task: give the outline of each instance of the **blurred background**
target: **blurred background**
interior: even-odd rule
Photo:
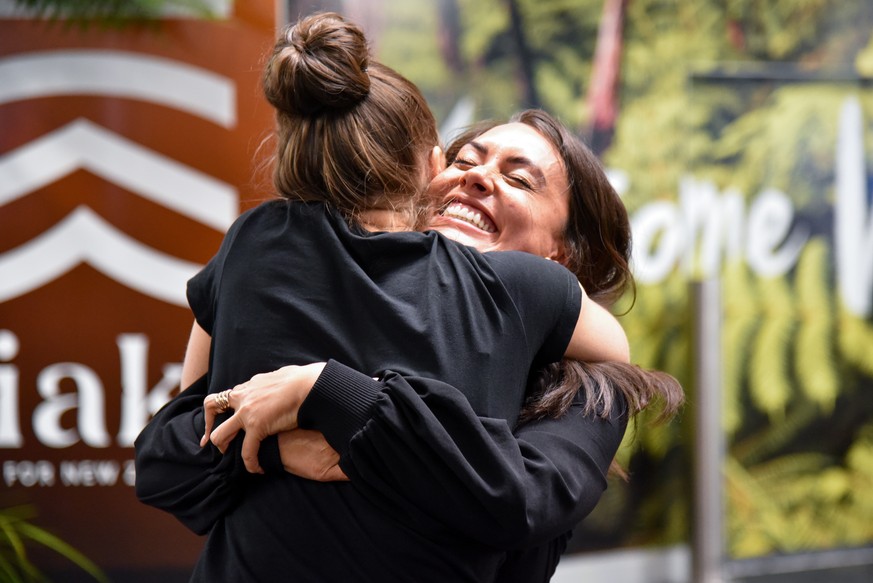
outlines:
[[[263,142],[272,127],[271,111],[260,95],[260,69],[279,25],[316,10],[337,10],[366,28],[375,56],[419,84],[441,124],[444,139],[472,120],[506,117],[520,108],[541,107],[560,117],[600,155],[632,216],[637,294],[618,307],[637,364],[670,372],[683,383],[689,402],[680,420],[656,429],[641,418],[618,454],[631,479],[614,479],[596,510],[578,527],[553,581],[685,582],[722,581],[873,581],[873,5],[869,0],[601,0],[93,1],[0,0],[0,581],[26,580],[39,571],[58,581],[185,581],[203,542],[169,517],[139,504],[133,494],[132,442],[151,414],[178,389],[180,366],[191,320],[183,284],[214,252],[236,214],[272,195]]]

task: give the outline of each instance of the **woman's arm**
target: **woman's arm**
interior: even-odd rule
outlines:
[[[185,354],[182,371],[181,382],[181,387],[188,387],[207,373],[209,366],[209,356],[211,344],[211,337],[195,320],[193,324]]]
[[[608,310],[591,299],[580,285],[582,291],[581,306],[578,320],[564,358],[591,362],[610,361],[627,363],[630,361],[629,344],[625,333],[618,321]]]
[[[192,328],[184,360],[181,383],[186,389],[164,406],[149,422],[135,441],[136,495],[144,503],[170,513],[197,534],[205,534],[212,526],[235,502],[241,479],[249,479],[237,455],[223,455],[213,447],[203,448],[200,444],[205,432],[203,404],[208,392],[207,376],[211,336],[195,321]],[[270,443],[276,452],[275,440]],[[240,451],[235,446],[233,453]]]
[[[174,398],[161,409],[146,426],[135,441],[136,494],[141,502],[172,514],[196,534],[206,534],[212,526],[234,503],[238,485],[241,479],[248,479],[238,455],[223,455],[214,448],[201,448],[199,444],[204,431],[203,401],[209,390],[205,375]],[[230,479],[231,475],[238,475],[240,479]]]
[[[331,360],[299,411],[300,426],[320,430],[341,456],[340,466],[356,488],[372,499],[390,507],[399,518],[423,532],[442,533],[447,527],[486,544],[510,550],[544,543],[571,529],[594,508],[606,486],[606,473],[624,434],[627,419],[622,398],[606,419],[581,415],[585,399],[578,394],[570,410],[563,417],[532,422],[513,432],[505,421],[476,416],[461,392],[438,381],[386,373],[380,382]]]
[[[298,428],[298,411],[325,366],[322,362],[302,366],[290,365],[269,373],[258,374],[248,381],[234,387],[227,395],[228,409],[233,412],[223,423],[213,430],[218,415],[224,412],[215,394],[208,396],[203,402],[205,421],[205,432],[200,443],[204,447],[210,440],[223,454],[234,441],[240,431],[245,431],[241,446],[241,458],[247,470],[253,473],[263,473],[260,462],[260,445],[263,439]],[[279,465],[274,462],[273,467]]]
[[[477,416],[461,391],[438,381],[386,373],[382,380],[376,380],[333,361],[314,365],[320,373],[315,381],[305,367],[288,367],[255,377],[231,392],[231,407],[239,407],[234,416],[213,432],[211,439],[223,449],[239,428],[245,428],[248,436],[267,432],[260,424],[275,415],[275,408],[290,404],[282,414],[304,428],[322,431],[332,447],[342,455],[339,466],[359,490],[423,532],[439,533],[451,528],[484,543],[511,549],[542,543],[570,529],[592,510],[606,486],[605,475],[624,434],[626,418],[622,399],[607,419],[581,415],[585,400],[578,394],[569,412],[562,417],[529,423],[514,433],[506,421]],[[299,412],[293,405],[305,393]],[[206,411],[214,405],[212,396],[206,400]],[[268,466],[282,467],[277,459]],[[300,476],[314,477],[291,469]],[[336,463],[329,459],[326,468]]]

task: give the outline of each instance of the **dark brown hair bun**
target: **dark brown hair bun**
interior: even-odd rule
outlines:
[[[367,72],[369,53],[366,39],[362,30],[336,13],[322,13],[303,18],[292,26],[286,27],[280,35],[266,68],[264,76],[264,92],[269,102],[277,109],[289,115],[313,115],[332,110],[344,110],[354,107],[368,95],[370,88],[370,78]]]

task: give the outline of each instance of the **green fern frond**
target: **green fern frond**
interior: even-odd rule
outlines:
[[[764,305],[763,320],[757,336],[754,341],[750,364],[749,385],[751,401],[761,411],[769,415],[771,419],[778,420],[784,416],[786,406],[791,398],[793,390],[788,364],[788,355],[794,323],[793,316],[793,301],[784,278],[773,278],[759,282],[758,289]]]
[[[839,331],[838,336],[840,352],[847,362],[865,375],[873,377],[873,351],[871,347],[873,343],[873,324],[851,313],[843,307],[839,311]]]
[[[862,435],[852,444],[846,456],[846,465],[860,476],[862,476],[873,484],[873,440]],[[873,506],[873,497],[870,498],[871,504]]]
[[[780,451],[789,443],[813,420],[819,416],[819,412],[813,404],[807,401],[800,401],[789,408],[785,417],[780,423],[770,425],[734,443],[730,451],[740,463],[750,466],[756,464]]]
[[[748,471],[759,483],[776,482],[793,479],[799,475],[817,473],[832,463],[832,458],[823,454],[810,452],[786,455],[754,465]]]
[[[825,241],[820,237],[808,242],[800,258],[795,281],[799,319],[795,352],[796,377],[804,394],[818,404],[827,413],[832,411],[840,390],[832,341],[834,334],[833,304],[830,300],[826,266],[828,251]]]
[[[756,295],[750,280],[747,266],[743,262],[735,261],[725,267],[723,278],[724,315],[722,322],[722,357],[723,425],[728,436],[733,435],[740,427],[743,416],[741,396],[742,383],[746,372],[746,366],[749,359],[750,341],[760,319],[761,310],[755,299]]]

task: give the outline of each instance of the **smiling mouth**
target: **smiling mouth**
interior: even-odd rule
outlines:
[[[470,224],[483,231],[490,233],[496,232],[496,228],[490,220],[479,212],[469,207],[456,202],[452,202],[441,212],[442,216],[452,218]]]

